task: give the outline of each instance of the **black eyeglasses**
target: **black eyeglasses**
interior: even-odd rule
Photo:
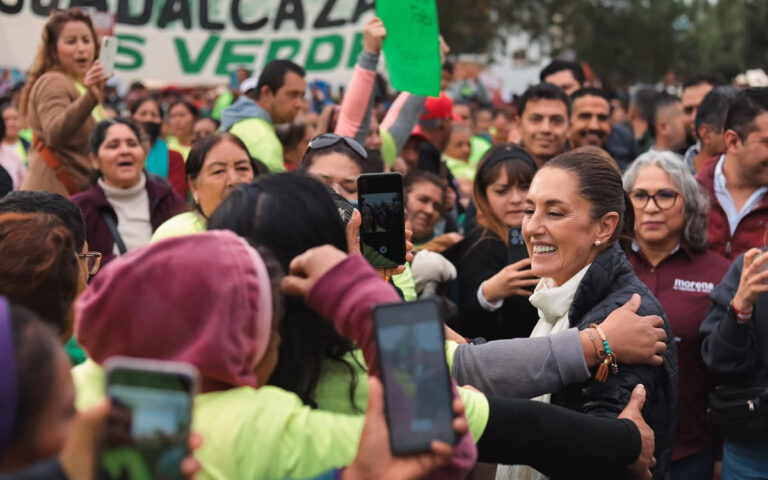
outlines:
[[[636,209],[644,209],[652,198],[657,207],[661,210],[668,210],[674,206],[679,195],[679,193],[671,190],[659,190],[653,195],[649,195],[645,190],[632,190],[629,195],[631,202]]]
[[[349,137],[340,136],[333,133],[326,133],[315,136],[309,143],[308,149],[315,150],[328,148],[342,141],[343,141],[352,149],[363,158],[367,160],[368,156],[366,150],[356,141]]]
[[[100,265],[102,258],[102,253],[90,251],[86,253],[78,253],[77,255],[79,259],[85,259],[86,264],[89,275],[95,275],[99,271]]]

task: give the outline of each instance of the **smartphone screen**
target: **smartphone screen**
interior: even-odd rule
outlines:
[[[529,257],[528,256],[528,252],[521,231],[521,227],[513,227],[509,229],[508,246],[508,264],[512,264]]]
[[[765,272],[768,268],[768,261],[765,262],[757,268],[759,273]],[[763,255],[768,255],[768,251],[764,251],[764,252],[757,256],[756,256],[754,261],[761,259]]]
[[[155,371],[117,365],[108,370],[106,392],[111,400],[111,411],[107,421],[107,434],[103,440],[98,468],[98,478],[102,480],[125,480],[154,479],[181,480],[185,478],[180,471],[181,461],[189,454],[188,443],[192,411],[192,396],[195,390],[195,376],[181,371]]]
[[[450,378],[444,352],[444,332],[439,307],[433,300],[379,306],[374,309],[373,316],[376,328],[377,344],[385,393],[386,416],[388,425],[392,452],[399,455],[430,451],[432,440],[439,440],[454,445],[457,440],[453,427],[452,394]]]
[[[118,43],[116,37],[110,36],[104,36],[102,39],[99,58],[105,73],[105,77],[110,77],[114,72]]]
[[[358,205],[362,220],[360,231],[361,250],[364,257],[375,267],[394,267],[405,264],[405,228],[402,177],[399,173],[383,173],[379,174],[365,174],[358,177]]]

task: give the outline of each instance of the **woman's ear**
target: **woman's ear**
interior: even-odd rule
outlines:
[[[100,168],[100,163],[97,157],[93,153],[89,153],[89,158],[91,165],[94,170],[99,170]]]
[[[607,212],[599,221],[597,237],[594,239],[604,245],[605,245],[609,242],[615,231],[618,228],[619,216],[618,212]]]
[[[195,204],[199,204],[198,197],[198,189],[196,183],[196,182],[191,179],[188,179],[187,182],[189,191],[192,195],[193,200]]]

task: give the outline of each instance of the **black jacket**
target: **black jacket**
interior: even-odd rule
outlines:
[[[718,383],[737,387],[768,387],[768,294],[759,295],[753,310],[752,320],[745,324],[738,324],[735,315],[729,306],[738,288],[743,267],[743,254],[736,258],[723,279],[710,293],[712,304],[700,328],[703,337],[702,346],[702,357],[705,364],[713,373]]]
[[[646,402],[642,411],[644,419],[655,432],[655,456],[658,462],[653,471],[655,480],[669,479],[672,446],[674,442],[678,379],[676,348],[671,330],[660,303],[634,273],[630,263],[619,246],[615,244],[597,257],[580,283],[569,311],[570,326],[585,330],[591,323],[601,324],[612,311],[626,303],[635,292],[643,299],[638,315],[658,315],[664,318],[664,328],[667,333],[667,351],[662,355],[664,362],[661,367],[619,365],[619,375],[610,374],[605,384],[593,379],[582,384],[570,386],[552,395],[552,403],[596,416],[615,417],[625,408],[636,385],[643,384],[647,392]],[[628,479],[633,478],[627,469],[616,471],[599,471],[579,476],[579,478]]]
[[[616,161],[622,172],[624,172],[640,153],[637,142],[631,129],[625,125],[618,124],[613,126],[610,134],[604,143],[603,147]]]
[[[58,459],[52,459],[37,463],[22,470],[7,474],[0,475],[0,480],[68,480],[67,476],[63,470]]]
[[[477,292],[481,283],[487,280],[509,264],[507,245],[494,233],[477,228],[443,254],[455,265],[458,274],[454,296],[458,306],[458,324],[452,325],[460,335],[472,338],[482,337],[488,340],[528,337],[539,318],[537,309],[530,304],[528,297],[516,296],[505,298],[503,306],[492,312],[483,309],[477,299]]]

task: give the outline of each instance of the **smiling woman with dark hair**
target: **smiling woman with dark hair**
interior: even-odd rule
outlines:
[[[539,311],[539,319],[530,337],[548,337],[575,327],[588,333],[601,363],[591,379],[536,397],[538,401],[555,404],[594,416],[616,417],[638,384],[644,384],[647,394],[644,415],[655,434],[655,456],[659,463],[652,470],[654,479],[663,479],[669,476],[678,385],[676,350],[668,320],[664,320],[666,346],[662,366],[619,365],[610,337],[601,326],[611,311],[621,306],[636,292],[642,298],[638,314],[665,316],[661,304],[635,274],[620,244],[633,238],[634,220],[632,205],[624,191],[621,177],[613,165],[598,155],[582,152],[568,152],[552,159],[536,173],[526,196],[522,232],[531,260],[531,273],[541,279],[529,300]],[[538,473],[517,466],[503,471],[504,478],[541,478]],[[627,472],[598,469],[589,473],[589,478],[622,479],[631,477]]]
[[[146,153],[141,143],[139,130],[130,120],[116,118],[100,122],[91,134],[90,140],[92,165],[98,174],[96,180],[87,191],[75,195],[70,199],[83,210],[86,226],[86,238],[91,248],[103,254],[103,265],[109,262],[115,257],[149,243],[153,232],[164,222],[184,209],[184,201],[161,179],[145,172]]]

